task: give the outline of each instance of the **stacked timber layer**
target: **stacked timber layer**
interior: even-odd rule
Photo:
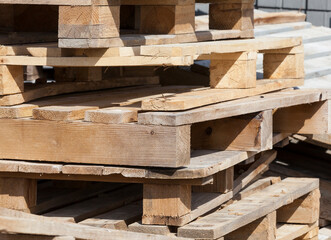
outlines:
[[[0,207],[0,228],[2,232],[0,236],[4,239],[54,239],[58,240],[69,239],[155,239],[161,240],[202,239],[273,239],[292,240],[309,239],[316,240],[319,231],[318,226],[319,204],[320,194],[318,188],[318,179],[298,178],[287,178],[282,181],[278,178],[266,178],[258,181],[245,190],[236,195],[236,201],[227,203],[222,209],[217,210],[186,225],[178,228],[161,225],[142,225],[140,216],[146,211],[141,208],[142,202],[149,201],[162,206],[153,199],[148,199],[149,195],[137,185],[101,184],[89,184],[82,188],[76,187],[72,184],[65,187],[63,183],[44,182],[37,185],[45,191],[40,191],[40,198],[44,200],[33,209],[39,215],[21,212]],[[52,197],[51,191],[57,191],[57,195]],[[168,207],[172,207],[171,202],[165,203]],[[181,202],[173,197],[172,201]]]
[[[213,89],[208,90],[214,97],[212,102],[196,98],[199,102],[191,104],[187,100],[184,106],[162,107],[162,104],[172,100],[169,96],[165,102],[161,99],[151,99],[150,108],[157,106],[157,110],[182,110],[228,100],[260,94],[285,88],[298,86],[303,84],[304,72],[304,58],[301,38],[262,38],[260,39],[237,40],[176,44],[156,45],[133,47],[120,47],[104,49],[60,49],[53,45],[17,45],[0,47],[0,91],[2,95],[0,99],[0,105],[15,105],[43,97],[66,93],[96,90],[114,87],[138,85],[158,82],[152,71],[148,73],[138,73],[144,68],[135,68],[136,74],[131,68],[131,78],[124,79],[116,76],[126,77],[122,69],[111,69],[107,67],[150,66],[192,66],[196,60],[210,60],[209,86]],[[49,84],[31,84],[24,86],[23,69],[27,64],[31,66],[50,66],[55,68],[55,83]],[[257,81],[257,53],[264,54],[263,69],[264,67],[263,78]],[[145,80],[146,75],[150,78]],[[149,102],[145,101],[146,107]]]
[[[0,29],[8,34],[3,39],[1,44],[58,40],[59,47],[68,48],[105,48],[123,46],[159,44],[206,41],[223,39],[254,38],[254,0],[200,0],[196,1],[192,0],[100,0],[96,1],[86,0],[71,0],[65,1],[61,0],[51,1],[41,0],[37,1],[31,0],[0,0]],[[195,2],[210,3],[210,9],[209,28],[204,31],[195,31]]]

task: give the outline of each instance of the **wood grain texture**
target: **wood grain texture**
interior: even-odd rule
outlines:
[[[0,206],[6,208],[23,211],[26,212],[30,212],[30,208],[34,207],[36,205],[37,197],[37,181],[32,179],[12,178],[4,178],[0,177]]]
[[[190,92],[164,98],[158,98],[146,100],[142,101],[142,109],[152,111],[172,111],[185,110],[202,106],[215,103],[251,96],[257,95],[278,90],[291,87],[299,86],[303,84],[304,79],[286,79],[282,80],[258,80],[256,88],[246,89],[207,89],[203,91],[195,92]]]
[[[320,192],[318,189],[313,191],[307,195],[295,200],[294,202],[281,208],[277,210],[277,222],[289,223],[306,224],[310,224],[314,223],[319,220],[320,206]]]
[[[331,132],[331,113],[330,115],[331,107],[331,100],[310,104],[304,104],[287,108],[281,108],[276,110],[273,115],[274,122],[273,127],[275,132],[299,133],[306,134],[327,134]]]
[[[208,106],[201,107],[196,109],[188,110],[184,112],[154,112],[140,113],[138,116],[138,122],[142,124],[169,125],[181,125],[207,121],[239,115],[261,111],[269,109],[290,107],[296,105],[312,103],[327,100],[327,92],[323,90],[289,90],[291,91],[286,91],[264,94],[261,96],[248,97],[243,99],[233,100],[229,102],[223,102]]]
[[[193,149],[202,149],[227,150],[262,151],[272,149],[272,112],[269,110],[257,114],[253,114],[211,121],[194,124],[192,126],[192,135],[191,140]]]
[[[182,237],[207,238],[213,238],[213,239],[221,237],[265,215],[274,211],[279,208],[317,188],[318,188],[318,179],[288,178],[281,182],[266,188],[261,191],[241,200],[207,216],[178,229],[178,235]],[[219,221],[220,218],[225,218],[225,221]]]
[[[176,167],[188,165],[190,157],[190,126],[184,126],[177,128],[169,128],[137,125],[133,124],[122,124],[114,125],[80,122],[61,122],[23,119],[11,120],[2,119],[1,135],[4,139],[0,141],[1,158],[61,162],[91,163],[125,165]],[[129,139],[126,135],[130,135]]]
[[[245,52],[241,53],[227,54],[218,55],[214,54],[210,63],[210,86],[213,88],[235,88],[252,88],[256,87],[256,66],[257,52]]]
[[[88,38],[86,39],[95,38],[119,37],[119,22],[120,6],[59,6],[59,21],[58,34],[59,38]]]
[[[232,232],[225,236],[224,237],[225,240],[233,240],[242,239],[253,240],[258,239],[271,240],[275,240],[276,238],[276,211],[273,212],[266,215],[266,216],[256,220],[251,223],[236,230]]]
[[[143,211],[142,224],[154,224],[158,222],[162,219],[162,222],[168,220],[163,220],[168,218],[172,219],[176,219],[181,217],[187,214],[191,211],[191,186],[187,185],[164,185],[144,184],[143,205]]]
[[[189,5],[167,5],[169,6],[150,5],[146,6],[144,5],[140,7],[140,33],[149,34],[178,34],[189,33],[194,32],[195,4],[191,4]]]

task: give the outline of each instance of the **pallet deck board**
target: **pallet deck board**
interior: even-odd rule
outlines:
[[[294,90],[263,94],[260,96],[256,96],[215,104],[181,112],[147,112],[138,114],[138,123],[143,124],[148,124],[163,125],[176,126],[206,121],[254,112],[256,112],[268,109],[287,107],[295,105],[305,104],[322,101],[328,99],[329,90],[318,89],[314,90]]]
[[[178,229],[178,233],[180,237],[211,238],[216,239],[225,235],[228,233],[233,231],[283,206],[292,202],[293,200],[302,196],[319,187],[318,179],[307,179],[302,178],[298,179],[292,178],[288,178],[279,183],[278,183],[235,203],[209,215]]]

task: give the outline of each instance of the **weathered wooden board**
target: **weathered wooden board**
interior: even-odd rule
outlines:
[[[215,239],[223,236],[275,210],[306,194],[315,189],[318,188],[319,183],[318,179],[292,178],[287,178],[281,182],[271,186],[263,190],[226,207],[224,209],[220,210],[178,229],[178,235],[182,237],[207,238]]]
[[[147,126],[132,124],[121,124],[115,125],[80,122],[63,122],[23,119],[1,119],[1,135],[4,139],[0,141],[1,158],[5,159],[30,160],[60,162],[75,162],[82,163],[126,165],[176,167],[188,165],[190,158],[190,126],[184,126],[177,128],[170,128],[151,126]]]

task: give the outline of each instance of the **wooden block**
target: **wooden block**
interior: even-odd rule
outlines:
[[[316,227],[314,228],[305,234],[301,236],[300,237],[295,239],[296,240],[309,240],[314,239],[317,235],[318,237],[319,231],[319,227]]]
[[[184,215],[188,214],[191,210],[191,186],[187,185],[168,185],[144,184],[143,197],[143,213],[142,224],[158,224],[159,221],[166,218],[172,219],[176,219]]]
[[[68,121],[80,119],[83,119],[85,115],[85,112],[89,110],[94,110],[98,109],[98,107],[90,106],[51,106],[47,107],[44,107],[36,108],[32,110],[33,118],[36,119],[43,120],[64,121]]]
[[[165,235],[171,235],[171,233],[169,227],[170,226],[160,225],[145,225],[140,222],[136,222],[128,226],[128,230],[134,232],[146,233],[150,234]]]
[[[146,166],[178,167],[188,165],[190,160],[190,126],[170,127],[141,125],[133,124],[113,124],[91,123],[78,121],[70,122],[49,121],[45,120],[15,119],[0,119],[0,158],[11,159],[39,160],[57,162],[68,162],[123,165]]]
[[[240,52],[242,53],[220,54],[212,54],[212,58],[210,64],[210,86],[213,88],[252,88],[256,87],[256,68],[257,52]]]
[[[0,95],[4,95],[11,94],[20,93],[24,91],[24,85],[23,70],[23,66],[12,66],[0,65]]]
[[[318,102],[310,104],[304,104],[291,107],[277,109],[273,115],[273,128],[275,132],[291,133],[314,134],[324,134],[331,133],[331,100],[326,101]]]
[[[280,49],[264,51],[263,64],[264,78],[269,79],[284,79],[303,78],[305,77],[304,68],[304,58],[303,45],[299,45],[301,46],[290,48]]]
[[[231,167],[227,169],[214,174],[213,179],[213,183],[202,186],[193,186],[192,189],[195,192],[207,192],[226,193],[232,191],[233,187],[234,169],[234,167]]]
[[[37,180],[32,179],[12,178],[0,178],[0,206],[6,208],[27,212],[30,212],[30,208],[36,206],[37,194]]]
[[[59,25],[58,34],[59,38],[78,38],[92,39],[117,37],[119,36],[120,6],[59,6]]]
[[[195,10],[195,4],[191,4],[189,5],[176,5],[160,6],[156,5],[152,6],[140,6],[140,33],[147,34],[177,34],[190,33],[194,32]]]
[[[211,3],[209,6],[209,29],[214,29],[225,30],[230,29],[245,30],[254,29],[254,1],[251,1],[247,3],[240,2],[234,3],[223,2],[225,3]]]
[[[264,217],[258,219],[251,223],[236,230],[225,236],[224,235],[224,240],[239,240],[237,239],[246,240],[254,240],[258,239],[271,240],[275,240],[276,238],[276,211],[273,212],[269,214],[268,214]]]
[[[193,149],[231,150],[258,151],[268,150],[272,148],[272,113],[270,109],[257,114],[255,113],[241,116],[210,121],[194,124],[192,126],[192,135],[191,140]]]
[[[86,111],[85,116],[85,121],[101,123],[126,123],[135,122],[137,121],[138,113],[138,109],[121,107],[123,108],[117,107],[113,107],[111,108],[107,108],[98,110],[94,110]]]
[[[319,217],[320,205],[320,192],[318,188],[310,193],[296,200],[292,204],[286,205],[281,208],[277,210],[277,222],[293,223],[308,224],[313,223],[317,221]]]

